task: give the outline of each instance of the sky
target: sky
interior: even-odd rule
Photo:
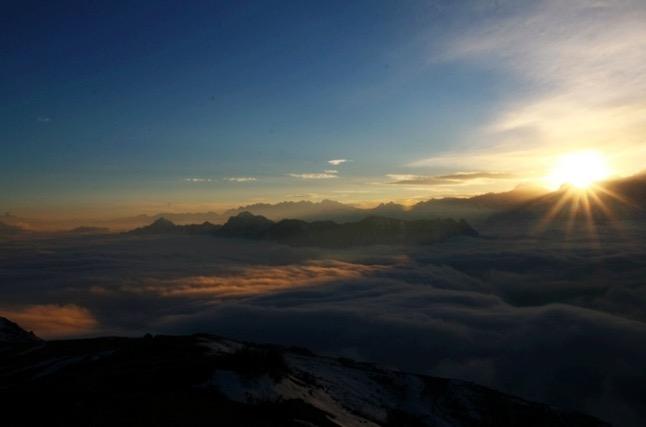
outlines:
[[[333,2],[223,1],[89,2],[8,2],[0,18],[0,94],[0,209],[25,215],[98,215],[215,209],[248,203],[332,199],[360,205],[392,200],[403,202],[508,190],[522,183],[543,183],[560,156],[585,149],[601,153],[613,175],[625,176],[640,171],[646,159],[646,4],[642,1],[409,1]]]

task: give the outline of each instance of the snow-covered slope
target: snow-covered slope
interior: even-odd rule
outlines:
[[[525,401],[467,382],[419,375],[382,369],[370,364],[356,362],[349,359],[322,357],[298,350],[282,349],[282,357],[285,364],[283,375],[277,376],[270,372],[251,377],[235,370],[216,370],[209,383],[230,399],[241,403],[276,402],[298,399],[326,413],[331,420],[342,426],[363,426],[406,425],[444,427],[461,426],[554,426],[603,425],[603,423],[588,417]],[[251,350],[248,346],[205,338],[203,342],[215,355],[235,354]]]

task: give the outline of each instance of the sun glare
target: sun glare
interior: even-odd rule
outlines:
[[[567,154],[559,157],[551,173],[547,178],[548,183],[550,187],[555,189],[565,184],[568,184],[580,189],[586,189],[596,182],[603,180],[609,176],[610,171],[604,156],[598,152],[594,151],[584,151]]]

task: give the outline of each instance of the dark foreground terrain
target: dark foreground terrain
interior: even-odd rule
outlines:
[[[141,338],[119,338],[113,337],[45,342],[0,317],[0,397],[3,407],[3,426],[43,425],[54,426],[181,426],[204,425],[235,426],[593,426],[608,425],[592,417],[522,400],[472,383],[385,370],[369,364],[317,356],[304,349],[242,343],[210,335],[174,336],[148,336]]]

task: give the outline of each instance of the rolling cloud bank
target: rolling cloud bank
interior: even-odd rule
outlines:
[[[0,242],[0,280],[4,294],[0,313],[47,338],[120,334],[212,332],[242,339],[308,347],[316,351],[368,360],[404,370],[469,380],[528,398],[590,413],[620,425],[637,425],[646,414],[643,401],[646,366],[646,306],[644,230],[626,224],[619,229],[606,224],[593,244],[585,235],[567,238],[555,232],[533,237],[460,237],[428,246],[373,246],[348,249],[293,248],[268,242],[222,239],[210,236],[143,236],[121,235],[77,236],[55,239],[13,239]]]

